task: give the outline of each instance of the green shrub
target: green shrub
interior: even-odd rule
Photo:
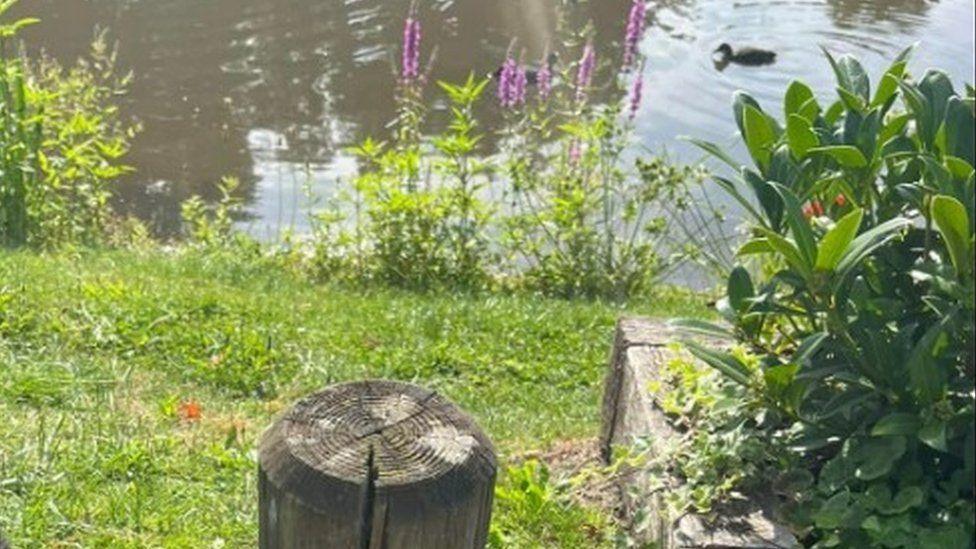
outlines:
[[[69,68],[45,57],[33,61],[20,54],[11,54],[9,44],[20,27],[35,21],[28,18],[0,28],[0,154],[0,245],[50,248],[73,244],[96,244],[104,242],[111,229],[120,226],[111,224],[110,186],[129,169],[120,163],[135,129],[123,123],[114,104],[115,97],[124,91],[128,83],[128,77],[118,78],[114,72],[115,52],[107,47],[103,35],[96,39],[90,57]],[[15,3],[8,1],[0,5],[0,16]]]
[[[802,456],[812,489],[796,491],[792,517],[806,543],[819,547],[969,547],[973,543],[974,487],[974,174],[974,112],[972,87],[962,96],[943,72],[930,71],[915,79],[906,70],[910,48],[886,71],[873,94],[868,76],[854,57],[828,58],[837,76],[839,99],[823,108],[807,85],[796,81],[787,89],[782,124],[745,93],[735,94],[734,113],[754,166],[741,168],[713,144],[698,143],[732,166],[739,175],[735,181],[717,177],[717,182],[743,206],[751,235],[737,256],[760,267],[751,273],[745,263],[729,275],[727,296],[717,308],[734,327],[735,335],[757,355],[761,369],[749,368],[740,358],[692,346],[698,356],[761,399],[768,413],[778,418],[787,444]],[[717,334],[723,328],[690,324]]]

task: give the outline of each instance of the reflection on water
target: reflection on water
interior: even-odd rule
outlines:
[[[356,164],[343,154],[343,146],[367,134],[383,135],[393,114],[391,71],[397,52],[401,20],[412,0],[24,0],[18,10],[40,15],[44,22],[25,33],[28,43],[69,61],[85,51],[96,27],[105,27],[121,42],[120,63],[137,75],[125,108],[145,124],[130,159],[140,171],[122,187],[123,206],[167,230],[173,229],[180,201],[191,194],[216,195],[215,183],[225,173],[241,177],[259,235],[301,222],[302,189],[308,180],[316,194],[325,195],[336,178],[353,172]],[[832,87],[830,72],[817,46],[859,55],[875,75],[904,45],[921,41],[914,67],[941,66],[958,82],[973,80],[973,2],[967,0],[651,0],[652,23],[642,48],[647,55],[647,100],[638,120],[638,135],[649,147],[666,147],[690,160],[697,158],[674,137],[691,134],[729,143],[734,132],[727,103],[734,89],[745,88],[766,104],[777,103],[791,78],[802,78],[825,92]],[[426,44],[440,46],[434,78],[459,80],[473,70],[482,75],[496,67],[511,39],[517,37],[530,56],[538,56],[556,37],[561,20],[570,26],[593,20],[602,57],[619,58],[615,42],[622,35],[628,0],[428,0],[421,2]],[[761,46],[779,52],[776,65],[756,68],[731,66],[716,72],[710,53],[721,43]]]

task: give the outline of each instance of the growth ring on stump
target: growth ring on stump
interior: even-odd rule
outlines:
[[[261,549],[312,548],[453,549],[480,548],[486,545],[497,462],[491,443],[472,419],[439,394],[413,385],[386,381],[367,381],[334,386],[300,401],[264,433],[259,449],[260,545]]]

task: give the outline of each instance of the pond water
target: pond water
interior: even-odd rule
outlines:
[[[342,148],[367,135],[386,136],[393,113],[392,68],[399,46],[402,20],[412,0],[22,0],[17,15],[34,14],[44,21],[23,34],[28,45],[69,61],[84,53],[99,27],[120,43],[119,65],[134,72],[135,80],[124,102],[124,111],[144,124],[129,160],[139,171],[121,186],[121,207],[150,221],[157,230],[168,233],[176,226],[180,201],[193,194],[216,197],[216,182],[224,175],[238,176],[253,219],[247,223],[258,236],[272,236],[285,227],[302,227],[305,185],[325,197],[337,178],[355,171],[355,163]],[[646,100],[636,122],[640,143],[693,162],[700,156],[675,138],[686,134],[732,144],[735,132],[728,102],[734,89],[745,89],[775,110],[790,79],[801,78],[826,95],[832,89],[833,77],[818,48],[859,55],[874,77],[905,45],[920,42],[912,68],[941,67],[949,72],[958,86],[974,80],[974,2],[966,0],[651,0],[652,24],[641,47],[646,56]],[[484,75],[498,65],[510,40],[516,37],[533,57],[557,39],[561,20],[571,25],[592,21],[601,57],[617,59],[629,0],[420,0],[426,47],[440,46],[433,78],[459,81],[471,71]],[[716,69],[709,53],[721,43],[760,46],[778,51],[778,62],[770,67]],[[484,116],[498,116],[491,108]]]

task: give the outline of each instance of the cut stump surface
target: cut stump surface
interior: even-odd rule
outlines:
[[[497,463],[492,445],[474,421],[437,393],[401,382],[369,381],[334,386],[300,401],[266,432],[260,445],[260,547],[267,549],[302,547],[383,548],[479,548],[485,546]]]

